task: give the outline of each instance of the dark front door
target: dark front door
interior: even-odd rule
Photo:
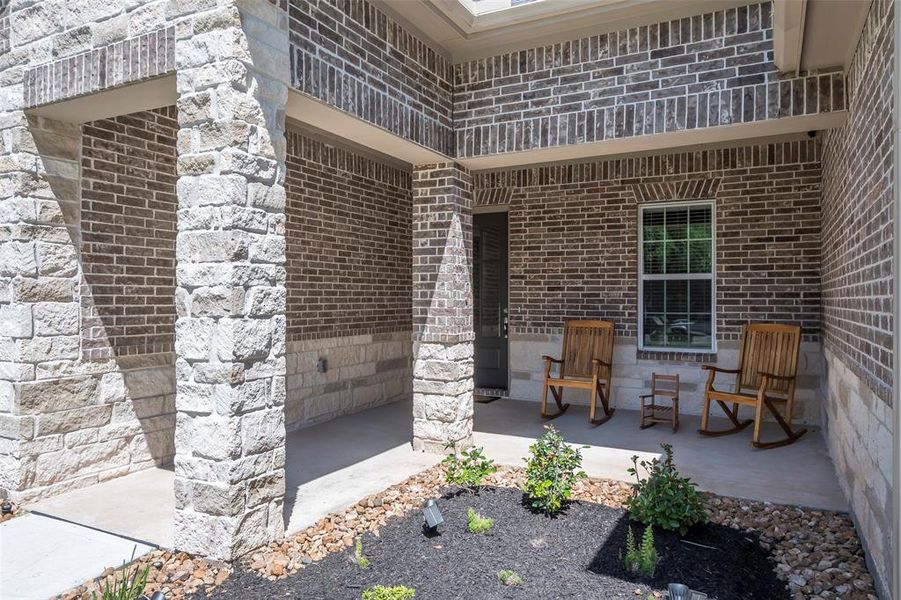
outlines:
[[[474,271],[475,386],[483,388],[507,389],[508,379],[508,351],[507,328],[508,298],[507,213],[502,213],[474,214],[474,238],[473,249]]]

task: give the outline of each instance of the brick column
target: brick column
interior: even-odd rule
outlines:
[[[224,559],[237,557],[284,534],[283,510],[285,449],[285,286],[284,191],[285,157],[284,122],[288,72],[287,15],[272,4],[255,0],[234,0],[207,12],[196,14],[179,32],[176,48],[179,123],[178,148],[178,195],[176,367],[177,385],[175,545],[178,549]]]
[[[451,162],[413,167],[413,293],[414,361],[413,444],[415,449],[431,452],[443,452],[446,444],[453,442],[459,447],[471,446],[473,407],[473,302],[471,277],[472,265],[472,203],[471,176],[465,168]]]

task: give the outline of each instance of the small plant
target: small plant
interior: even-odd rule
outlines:
[[[643,534],[640,547],[636,546],[634,535],[630,526],[627,531],[625,554],[623,559],[626,570],[633,573],[639,573],[648,578],[652,577],[655,573],[658,560],[658,556],[654,546],[653,535],[653,530],[651,526],[647,526]]]
[[[668,444],[662,444],[664,458],[638,462],[638,456],[632,456],[633,467],[627,471],[636,478],[637,482],[632,485],[633,493],[626,501],[626,507],[631,518],[649,526],[655,525],[667,530],[678,531],[684,535],[691,526],[700,523],[706,523],[708,519],[704,497],[689,478],[681,476],[674,465],[672,447]],[[643,479],[639,474],[638,469],[640,465],[648,476]]]
[[[372,588],[362,591],[362,600],[408,600],[415,597],[416,593],[414,589],[403,586],[385,586],[377,585]]]
[[[477,534],[485,533],[491,529],[494,523],[493,519],[487,517],[483,517],[472,508],[468,508],[468,529],[470,533]]]
[[[505,569],[498,572],[498,578],[501,584],[505,586],[517,586],[522,585],[523,579],[514,571]]]
[[[454,444],[450,444],[446,447],[451,449],[451,453],[442,461],[445,473],[445,479],[448,484],[469,488],[479,487],[485,478],[497,471],[497,467],[492,460],[484,456],[482,447],[457,452]]]
[[[355,547],[354,552],[356,561],[359,567],[363,569],[367,569],[370,565],[370,560],[364,555],[362,545],[362,539],[359,535],[355,539]]]
[[[132,552],[131,558],[127,561],[123,561],[123,565],[119,575],[112,584],[107,578],[102,589],[102,595],[98,596],[96,592],[92,593],[93,600],[135,600],[142,595],[147,584],[150,566],[148,565],[141,569],[138,564],[131,568],[126,568],[126,565],[134,561],[136,546]]]
[[[527,458],[525,492],[532,508],[552,515],[559,512],[572,495],[572,489],[579,479],[587,477],[581,469],[581,451],[566,444],[560,434],[551,426],[546,426],[547,432],[540,437],[529,448],[531,457]]]
[[[632,456],[632,466],[629,470],[630,474],[635,476],[636,482],[632,484],[632,494],[626,501],[626,508],[629,512],[629,517],[646,525],[654,525],[658,527],[683,534],[694,524],[707,522],[707,511],[703,496],[689,478],[680,475],[673,460],[673,447],[668,444],[661,444],[664,458],[638,462],[638,456]],[[638,474],[639,465],[648,474],[643,480]]]

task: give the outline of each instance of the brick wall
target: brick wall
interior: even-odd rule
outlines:
[[[826,132],[823,145],[823,280],[823,336],[828,369],[822,392],[827,425],[826,438],[841,483],[851,505],[857,528],[866,550],[870,568],[882,596],[887,597],[894,563],[891,544],[892,504],[892,371],[894,358],[892,333],[893,158],[893,97],[892,80],[894,3],[887,0],[873,1],[848,73],[849,119],[843,127]]]
[[[638,204],[671,200],[716,199],[717,331],[718,340],[738,340],[742,324],[750,320],[784,321],[801,324],[807,341],[817,341],[820,330],[819,249],[820,229],[820,180],[819,147],[815,141],[794,142],[511,170],[475,174],[476,201],[489,202],[509,195],[510,293],[510,328],[516,334],[559,334],[566,318],[601,318],[614,320],[619,336],[637,336]]]
[[[453,107],[453,67],[449,61],[366,0],[291,0],[289,4],[292,84],[295,88],[399,135],[449,155],[453,153],[452,111]]]
[[[509,53],[455,65],[454,112],[456,157],[467,157],[564,145],[834,111],[845,109],[844,75],[840,72],[791,77],[781,76],[772,61],[772,4],[766,2]]]
[[[825,343],[885,401],[890,401],[892,381],[892,136],[891,31],[886,24],[891,8],[889,2],[879,1],[874,4],[856,56],[849,73],[851,108],[849,120],[845,126],[825,133],[823,156],[824,183],[823,188],[823,282]]]
[[[388,164],[296,131],[287,132],[286,219],[287,323],[288,327],[286,425],[291,430],[410,396],[412,384],[411,359],[411,174],[409,169]]]
[[[173,351],[175,312],[175,240],[177,219],[175,135],[177,131],[176,110],[171,107],[84,124],[82,139],[81,256],[86,285],[82,293],[82,351],[87,359],[101,359],[116,355]]]
[[[411,330],[411,212],[410,171],[388,165],[295,132],[289,132],[286,186],[288,337],[292,340],[369,334]]]

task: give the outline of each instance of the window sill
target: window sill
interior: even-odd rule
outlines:
[[[637,360],[644,360],[667,361],[679,362],[700,363],[715,363],[717,359],[717,354],[713,352],[681,351],[677,349],[669,350],[643,350],[639,349],[637,352]]]

